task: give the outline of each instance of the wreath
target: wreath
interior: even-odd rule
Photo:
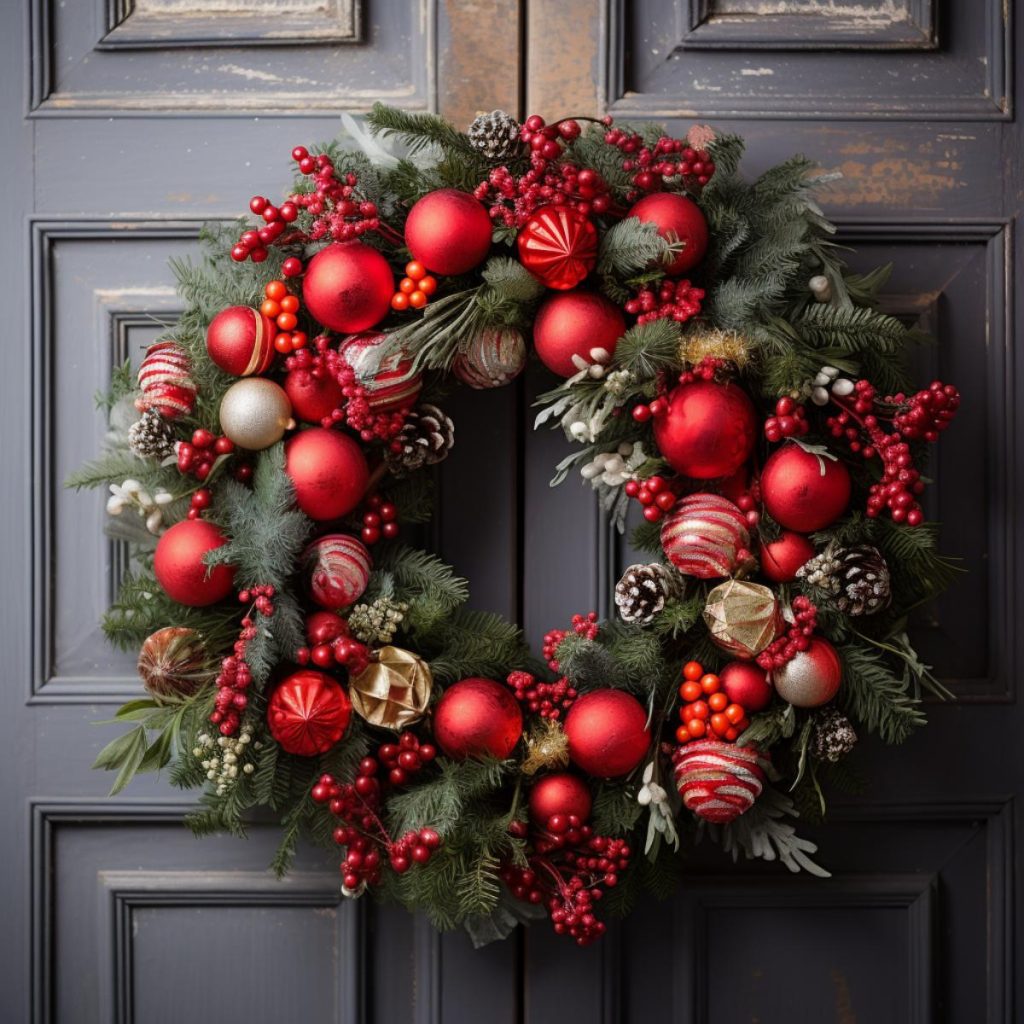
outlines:
[[[820,820],[826,787],[851,784],[846,758],[862,729],[897,744],[924,722],[922,691],[948,696],[908,641],[908,614],[946,588],[955,572],[924,517],[922,460],[960,404],[956,388],[937,381],[916,392],[905,378],[904,352],[922,336],[878,307],[888,269],[850,273],[813,194],[830,179],[798,156],[748,182],[738,173],[743,141],[698,125],[680,140],[651,125],[484,114],[464,134],[439,117],[379,106],[341,142],[293,150],[295,186],[281,203],[254,196],[251,220],[205,228],[203,261],[173,264],[186,310],[165,337],[112,377],[106,450],[68,482],[75,487],[108,486],[109,533],[131,545],[132,564],[102,625],[113,644],[135,650],[146,697],[124,704],[115,719],[132,727],[101,750],[94,767],[116,771],[115,793],[138,772],[168,769],[173,785],[203,790],[190,827],[242,835],[251,810],[269,807],[283,829],[273,868],[285,873],[302,834],[339,850],[343,894],[377,893],[485,941],[546,912],[556,932],[588,944],[647,887],[663,895],[679,872],[681,847],[708,838],[727,851],[825,875],[792,819]],[[454,445],[454,424],[440,407],[452,387],[499,388],[522,373],[531,349],[559,382],[540,397],[537,424],[561,429],[578,446],[558,465],[553,486],[578,471],[616,527],[652,560],[628,566],[614,590],[615,617],[580,614],[546,634],[537,660],[514,624],[467,607],[467,581],[414,541],[430,516],[434,470]]]

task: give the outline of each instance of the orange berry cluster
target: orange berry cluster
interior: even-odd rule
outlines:
[[[749,725],[745,709],[739,704],[730,702],[718,675],[705,672],[700,663],[691,660],[683,668],[683,681],[678,692],[684,704],[680,711],[681,724],[676,731],[676,739],[681,744],[710,736],[726,742],[734,742]]]
[[[272,280],[264,287],[265,299],[259,308],[262,314],[275,321],[279,333],[275,335],[274,342],[275,350],[282,354],[288,354],[307,345],[308,339],[305,332],[296,330],[300,305],[298,297],[289,292],[285,282],[278,280]]]
[[[437,282],[435,278],[427,273],[427,268],[421,263],[415,260],[408,263],[405,268],[406,276],[399,282],[399,290],[392,296],[391,305],[394,310],[401,311],[410,308],[419,309],[426,305],[430,296],[434,294],[437,288]]]

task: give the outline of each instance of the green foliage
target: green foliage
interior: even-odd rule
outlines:
[[[629,296],[628,281],[652,267],[657,267],[671,255],[671,245],[659,235],[656,224],[644,222],[633,216],[620,221],[605,232],[600,241],[596,270],[602,289],[609,298],[618,303],[624,302]]]
[[[625,333],[616,346],[614,361],[614,368],[626,370],[639,380],[652,379],[660,370],[666,370],[679,363],[679,349],[681,337],[681,330],[678,324],[669,318],[665,318],[634,326]]]
[[[582,692],[615,684],[619,674],[616,660],[608,649],[602,644],[575,633],[569,633],[558,646],[556,654],[561,672],[569,679],[573,687]]]
[[[850,715],[872,732],[877,732],[884,741],[891,744],[900,743],[907,739],[914,729],[924,724],[926,720],[919,700],[910,693],[909,680],[896,674],[887,663],[881,652],[861,643],[850,643],[840,648],[843,671],[843,686],[839,698]]]
[[[643,809],[637,800],[637,788],[635,783],[616,780],[602,782],[594,797],[592,813],[592,826],[598,835],[621,836],[629,834],[640,819]]]
[[[468,598],[468,583],[455,575],[453,569],[435,556],[403,545],[385,546],[375,558],[375,587],[369,591],[370,599],[377,595],[382,578],[386,574],[396,599],[409,604],[403,628],[414,635],[430,637]]]
[[[495,614],[459,608],[445,621],[436,627],[430,639],[430,646],[436,651],[430,659],[430,667],[435,680],[444,684],[469,676],[477,676],[503,678],[511,670],[524,667],[530,663],[531,657],[520,629]]]

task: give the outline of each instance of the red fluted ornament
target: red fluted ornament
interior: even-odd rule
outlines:
[[[845,464],[828,454],[823,455],[807,450],[799,444],[789,443],[777,450],[765,463],[760,480],[762,498],[767,511],[782,527],[805,533],[823,529],[840,517],[848,506],[851,492],[851,480]]]
[[[608,688],[589,692],[577,699],[568,712],[564,725],[571,760],[589,775],[604,778],[612,778],[626,775],[638,766],[648,751],[650,739],[650,731],[647,725],[647,712],[636,698],[622,690]]]
[[[355,372],[365,392],[368,404],[374,412],[383,414],[411,408],[422,389],[423,381],[422,374],[413,370],[413,360],[396,351],[380,361],[377,350],[388,335],[377,332],[350,336],[341,342],[338,350],[347,363]]]
[[[595,362],[595,350],[602,350],[609,356],[613,354],[619,339],[627,328],[620,309],[602,296],[592,292],[573,291],[551,296],[540,306],[533,327],[534,346],[542,362],[553,372],[568,378],[580,370],[572,356],[580,357],[587,365]]]
[[[796,576],[798,569],[815,554],[815,546],[804,536],[785,529],[776,540],[766,543],[762,542],[760,546],[760,562],[762,574],[771,581],[779,583],[792,581]]]
[[[763,710],[770,702],[773,691],[765,671],[752,661],[733,661],[725,665],[718,673],[723,688],[730,702],[740,705],[748,714]]]
[[[579,777],[571,773],[561,772],[540,777],[532,786],[529,797],[529,806],[530,816],[536,824],[544,826],[552,816],[577,816],[582,823],[589,818],[592,807],[592,798],[589,786]]]
[[[369,582],[372,561],[368,549],[356,538],[342,534],[329,534],[313,541],[307,548],[303,556],[310,595],[317,604],[328,609],[341,609],[354,603],[364,592]]]
[[[700,493],[687,496],[680,500],[663,523],[660,536],[663,549],[670,562],[682,573],[705,579],[729,576],[749,558],[748,546],[750,542],[748,524],[744,513],[730,501],[720,495]]]
[[[721,384],[714,381],[696,380],[676,386],[668,397],[666,410],[654,419],[654,437],[660,452],[677,472],[694,479],[715,479],[733,474],[744,464],[752,452],[757,436],[757,419],[754,407],[746,392],[736,383]]]
[[[703,259],[708,243],[708,227],[705,217],[696,203],[686,197],[673,193],[659,192],[643,197],[629,210],[628,215],[656,225],[661,236],[671,243],[681,243],[682,249],[665,269],[670,276],[678,276],[692,269]]]
[[[489,756],[500,759],[508,757],[518,742],[522,733],[522,713],[519,705],[508,688],[493,680],[479,677],[471,677],[455,683],[446,689],[434,711],[433,727],[434,737],[446,755],[459,760],[475,756]]]
[[[799,652],[781,668],[772,670],[771,681],[780,697],[796,707],[805,708],[817,707],[831,701],[839,690],[842,678],[842,665],[838,653],[832,645],[822,637],[813,636],[807,651]]]
[[[182,604],[195,607],[210,605],[224,599],[233,590],[234,566],[220,564],[210,570],[203,560],[205,555],[226,543],[226,538],[216,526],[204,520],[194,519],[180,522],[171,527],[161,536],[156,548],[153,565],[155,577],[169,597]]]
[[[351,717],[351,704],[341,685],[331,676],[315,670],[302,670],[288,677],[277,686],[268,702],[267,719],[271,735],[286,752],[301,756],[312,757],[330,750],[344,735]]]
[[[342,333],[355,333],[373,327],[388,314],[394,289],[393,273],[385,258],[374,248],[361,242],[330,243],[309,261],[303,282],[303,298],[307,311],[319,323],[332,330]]]
[[[306,422],[319,423],[341,404],[343,397],[343,392],[335,377],[328,373],[314,374],[310,369],[300,368],[289,372],[284,381],[284,389],[291,403],[294,416],[298,419]]]
[[[518,234],[517,243],[520,262],[547,287],[559,290],[568,290],[580,283],[594,269],[597,259],[598,236],[596,227],[585,214],[567,205],[555,204],[541,207],[525,223]]]
[[[482,262],[490,250],[492,234],[491,220],[484,206],[474,197],[468,193],[448,188],[429,193],[416,202],[410,211],[405,226],[405,241],[414,258],[436,273],[450,275],[466,273]]]
[[[270,366],[275,356],[274,339],[277,330],[274,321],[256,309],[245,306],[231,306],[219,312],[209,324],[206,334],[206,347],[211,360],[225,372],[238,376],[262,375]]]
[[[294,485],[296,504],[313,520],[323,521],[338,518],[352,511],[362,499],[367,486],[369,475],[366,460],[359,445],[347,435],[323,428],[311,428],[295,435],[286,444],[285,470]]]
[[[138,383],[142,394],[135,400],[135,407],[140,413],[152,408],[165,419],[170,420],[189,415],[194,408],[196,396],[196,386],[191,376],[191,364],[186,352],[176,341],[165,341],[150,345],[138,371]]]
[[[673,758],[675,780],[684,805],[697,816],[713,823],[724,824],[732,821],[748,810],[762,792],[770,762],[756,747],[742,747],[712,739],[706,739],[689,743],[676,749]]]

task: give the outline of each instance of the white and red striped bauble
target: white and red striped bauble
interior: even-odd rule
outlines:
[[[517,377],[525,368],[527,357],[527,347],[523,335],[515,328],[485,328],[476,334],[465,351],[458,355],[453,365],[455,377],[472,388],[480,390],[504,386]]]
[[[358,539],[344,534],[330,534],[313,541],[308,547],[304,555],[309,592],[313,600],[322,607],[330,609],[340,609],[352,604],[362,595],[368,585],[372,563],[369,551]]]
[[[413,371],[411,358],[404,358],[401,352],[393,353],[380,360],[376,349],[388,336],[377,331],[347,336],[339,346],[339,352],[356,374],[359,382],[365,390],[370,408],[377,413],[387,413],[411,408],[422,389],[422,374]]]
[[[673,759],[675,781],[684,805],[697,816],[710,822],[724,824],[732,821],[748,810],[762,792],[770,762],[756,747],[739,747],[734,744],[712,739],[691,742],[676,749]]]
[[[746,519],[743,512],[729,500],[719,495],[700,493],[683,497],[664,521],[661,532],[661,543],[667,557],[681,573],[707,579],[731,575],[749,555],[750,536]]]
[[[149,347],[138,371],[138,383],[142,394],[134,404],[140,413],[152,408],[166,419],[170,420],[189,415],[194,408],[197,389],[191,375],[191,364],[187,353],[176,341],[161,341]]]

